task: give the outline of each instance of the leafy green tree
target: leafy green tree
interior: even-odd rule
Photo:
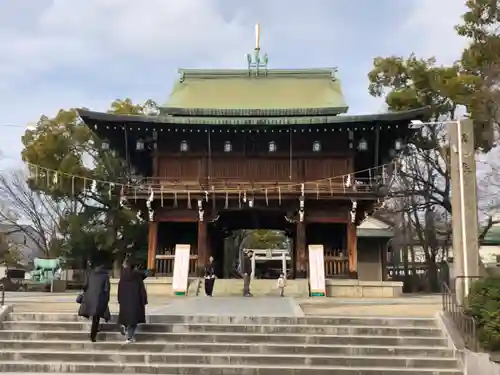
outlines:
[[[465,73],[476,77],[475,91],[469,103],[468,110],[475,123],[477,133],[482,132],[483,138],[491,142],[493,138],[494,130],[500,123],[500,93],[499,89],[500,77],[500,0],[466,0],[466,10],[462,21],[456,28],[457,32],[468,39],[469,43],[463,52],[460,64]],[[488,150],[489,143],[481,145]]]
[[[270,230],[264,230],[260,229],[258,230],[253,230],[249,231],[248,236],[244,242],[244,246],[249,248],[256,249],[283,249],[287,247],[287,240],[285,236],[282,231]]]
[[[109,253],[123,253],[129,246],[128,242],[144,229],[134,212],[120,207],[120,183],[128,182],[129,174],[126,162],[113,153],[102,148],[101,140],[83,123],[74,109],[60,111],[53,117],[41,116],[34,128],[27,130],[22,139],[24,149],[22,153],[24,161],[44,168],[30,167],[31,176],[29,182],[32,189],[48,195],[56,200],[71,199],[79,210],[68,210],[66,216],[60,222],[61,234],[65,239],[65,246],[68,257],[72,254],[78,258],[89,256],[96,251],[105,251]],[[135,104],[129,99],[111,102],[109,112],[120,114],[155,114],[156,104],[152,101],[148,101],[142,105]],[[97,182],[95,187],[93,181]]]

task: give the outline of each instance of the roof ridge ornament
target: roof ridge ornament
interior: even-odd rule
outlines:
[[[248,73],[251,77],[253,69],[255,76],[259,76],[262,68],[264,71],[264,75],[267,75],[267,67],[269,59],[266,52],[261,58],[260,53],[260,25],[258,22],[255,26],[255,32],[256,42],[253,55],[249,52],[246,56],[248,64]]]

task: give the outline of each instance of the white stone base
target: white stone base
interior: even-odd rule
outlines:
[[[401,297],[403,293],[403,282],[387,281],[364,281],[349,279],[326,279],[326,291],[327,297],[359,298],[367,297],[368,298],[388,298]]]

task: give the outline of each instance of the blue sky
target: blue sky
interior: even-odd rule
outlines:
[[[439,63],[450,63],[458,58],[465,43],[453,30],[464,10],[463,2],[456,0],[298,0],[76,0],[0,0],[0,41],[3,52],[0,56],[0,148],[3,155],[0,167],[18,164],[21,147],[20,138],[28,122],[37,120],[41,114],[53,115],[60,108],[83,106],[104,111],[113,99],[129,97],[138,102],[151,98],[161,103],[166,101],[179,67],[202,68],[244,68],[246,63],[244,56],[254,46],[254,24],[260,21],[262,32],[262,49],[269,53],[271,68],[329,67],[337,65],[351,113],[381,112],[384,107],[382,102],[367,95],[367,76],[374,56],[407,55],[413,52],[422,57],[436,56]]]

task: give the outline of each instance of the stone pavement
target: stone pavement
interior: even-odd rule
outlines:
[[[249,316],[288,317],[297,317],[304,316],[303,312],[295,299],[291,298],[269,297],[255,297],[251,298],[239,297],[194,297],[172,300],[165,306],[158,308],[149,308],[148,312],[152,314],[179,315],[208,315],[231,316]]]
[[[256,297],[252,298],[234,297],[167,297],[151,296],[149,300],[148,312],[154,314],[181,314],[278,316],[328,315],[343,316],[396,316],[419,317],[433,317],[435,313],[441,310],[441,297],[437,295],[410,295],[399,298],[372,299],[368,298],[351,299],[331,298],[311,298],[301,299],[270,297]],[[56,294],[15,292],[17,293],[7,293],[6,304],[12,304],[16,312],[74,312],[77,308],[75,301],[77,292]],[[116,299],[112,298],[110,308],[112,312],[116,312],[118,307]]]

